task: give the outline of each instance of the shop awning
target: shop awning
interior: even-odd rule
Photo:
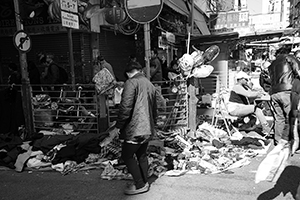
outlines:
[[[211,34],[207,26],[207,24],[204,15],[199,11],[200,9],[195,6],[195,8],[193,12],[194,21],[197,27],[203,36],[204,35],[209,35]],[[182,0],[165,0],[164,3],[171,8],[177,12],[183,15],[185,15],[189,17],[190,13],[191,4],[189,3],[188,2],[189,10],[187,7],[186,3]]]
[[[199,9],[195,4],[195,6],[193,12],[193,14],[194,22],[201,33],[203,35],[209,35],[211,34],[207,26],[207,25],[203,12],[201,13],[200,7]],[[189,3],[188,2],[189,10],[191,9],[191,4]]]
[[[211,34],[207,26],[207,25],[206,21],[204,17],[200,12],[195,9],[194,10],[194,14],[193,12],[194,18],[195,24],[196,24],[203,36],[204,35],[209,35]]]
[[[189,12],[185,3],[183,0],[165,0],[164,3],[177,12],[183,15],[189,16]]]

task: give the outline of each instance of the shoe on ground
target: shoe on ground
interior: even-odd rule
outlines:
[[[262,124],[262,133],[263,133],[265,137],[269,136],[271,132],[271,128],[267,122],[266,124]]]
[[[146,183],[144,187],[137,189],[136,190],[136,186],[134,184],[128,185],[129,186],[125,189],[124,194],[129,195],[134,195],[144,193],[149,191],[150,187],[149,183]]]

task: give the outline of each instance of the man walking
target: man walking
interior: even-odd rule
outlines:
[[[142,71],[142,66],[136,62],[130,62],[126,67],[125,71],[129,79],[125,82],[121,100],[116,128],[110,134],[115,135],[120,132],[120,139],[124,141],[122,147],[122,158],[127,166],[129,173],[133,176],[134,184],[130,185],[125,189],[124,193],[128,195],[140,194],[148,191],[150,187],[148,181],[148,161],[146,153],[148,142],[155,132],[154,127],[157,115],[156,90],[154,86],[145,76]]]
[[[291,107],[291,92],[295,79],[299,79],[300,75],[299,67],[299,63],[293,55],[285,54],[282,51],[281,54],[277,56],[276,60],[274,60],[268,68],[270,76],[271,84],[270,93],[272,101],[274,105],[275,113],[275,144],[279,142],[283,145],[287,143],[290,140],[289,135],[290,133],[289,118]]]

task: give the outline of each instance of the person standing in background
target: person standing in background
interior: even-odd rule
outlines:
[[[105,68],[112,74],[115,79],[116,79],[113,69],[113,67],[105,60],[103,56],[101,56],[101,55],[97,57],[97,61],[95,65],[94,66],[93,76],[95,76],[101,69]]]
[[[28,72],[30,84],[32,85],[32,88],[33,94],[37,94],[41,91],[41,87],[39,85],[41,84],[40,75],[40,74],[39,70],[36,65],[33,61],[29,61],[28,64]]]
[[[264,89],[265,92],[269,92],[271,85],[271,84],[268,68],[271,64],[268,59],[268,58],[267,54],[263,54],[262,59],[263,60],[261,64],[261,72],[259,78],[259,82],[260,86]]]
[[[48,54],[41,55],[40,60],[41,63],[44,64],[45,68],[43,73],[42,74],[42,82],[46,84],[60,84],[59,78],[60,74],[59,71],[59,67],[55,64],[54,59],[54,55],[50,53],[46,53]]]
[[[168,70],[169,72],[167,61],[164,55],[162,55],[161,60],[162,75],[162,77],[163,81],[167,81],[168,79]]]
[[[154,83],[156,86],[159,85],[162,80],[162,70],[161,63],[158,57],[158,53],[157,49],[153,49],[152,51],[151,49],[151,53],[150,68],[150,78],[151,82],[157,82],[159,83]]]
[[[45,88],[48,90],[49,90],[49,95],[52,97],[58,97],[60,92],[61,86],[57,86],[57,85],[67,83],[67,76],[69,75],[64,76],[61,72],[60,68],[61,68],[58,64],[54,62],[54,54],[50,53],[40,53],[38,55],[40,63],[44,65],[45,66],[44,71],[41,76],[41,83],[44,84],[49,85]]]
[[[18,66],[14,63],[10,63],[8,66],[8,68],[10,72],[10,74],[8,78],[8,84],[12,85],[13,84],[21,84],[21,75],[18,70]]]

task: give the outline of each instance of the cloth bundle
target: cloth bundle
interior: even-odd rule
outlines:
[[[115,79],[111,73],[110,73],[108,69],[104,68],[103,68],[93,77],[93,81],[95,84],[96,89],[98,93],[102,94],[111,89],[114,85]]]

